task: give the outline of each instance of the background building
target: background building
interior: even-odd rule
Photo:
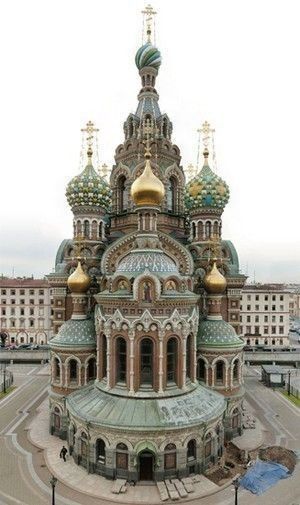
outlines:
[[[277,345],[284,346],[289,345],[290,307],[290,293],[284,289],[284,285],[280,284],[254,284],[244,286],[241,297],[240,314],[240,330],[246,344],[251,346],[260,345],[268,345],[266,346]]]
[[[51,289],[49,283],[44,279],[22,278],[10,278],[0,277],[1,307],[1,329],[2,339],[5,345],[13,344],[17,345],[30,343],[35,344],[46,344],[51,337],[51,298],[50,293]]]

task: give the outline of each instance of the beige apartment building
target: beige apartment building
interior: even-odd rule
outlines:
[[[51,328],[51,300],[50,293],[51,289],[48,283],[45,279],[22,278],[10,278],[0,277],[1,313],[1,341],[7,345],[17,345],[30,343],[40,345],[47,344],[52,335]]]
[[[289,346],[290,306],[290,292],[284,289],[284,285],[278,284],[254,284],[252,285],[245,285],[242,293],[240,305],[240,334],[245,340],[246,345]]]

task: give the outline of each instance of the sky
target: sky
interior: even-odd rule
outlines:
[[[156,84],[162,112],[167,112],[173,123],[173,140],[181,149],[183,168],[197,160],[197,130],[206,119],[215,127],[215,144],[218,173],[230,186],[231,197],[223,215],[223,238],[232,240],[239,254],[241,271],[249,275],[249,281],[268,282],[300,282],[300,242],[299,238],[300,164],[299,136],[300,96],[299,58],[300,32],[298,27],[300,6],[298,0],[205,0],[157,0],[152,4],[156,11],[156,43],[162,54],[162,63]],[[62,239],[72,237],[72,215],[65,197],[65,188],[69,180],[78,173],[81,142],[80,129],[91,119],[99,129],[99,156],[102,163],[113,164],[115,148],[123,141],[122,125],[128,114],[136,109],[140,80],[134,62],[135,52],[141,44],[143,0],[11,0],[0,4],[1,77],[0,84],[0,189],[0,274],[21,276],[26,275],[43,276],[53,270],[56,251]]]

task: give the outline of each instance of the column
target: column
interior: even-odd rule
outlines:
[[[107,384],[108,388],[112,387],[111,382],[111,333],[109,329],[107,328],[105,333],[107,338]]]
[[[159,380],[159,388],[158,392],[161,393],[163,393],[163,331],[161,330],[159,330],[159,353],[158,360],[159,368],[158,372]]]
[[[186,352],[187,354],[186,347],[186,343],[187,337],[188,336],[184,335],[182,341],[182,354],[183,358],[182,375],[182,387],[185,388],[186,386]]]
[[[129,363],[129,392],[130,394],[134,394],[134,337],[133,330],[128,331],[129,339],[129,358],[130,362]]]

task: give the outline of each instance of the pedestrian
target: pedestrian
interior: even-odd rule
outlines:
[[[66,455],[68,451],[66,447],[64,446],[63,446],[60,452],[60,458],[63,458],[64,462],[66,462]]]

